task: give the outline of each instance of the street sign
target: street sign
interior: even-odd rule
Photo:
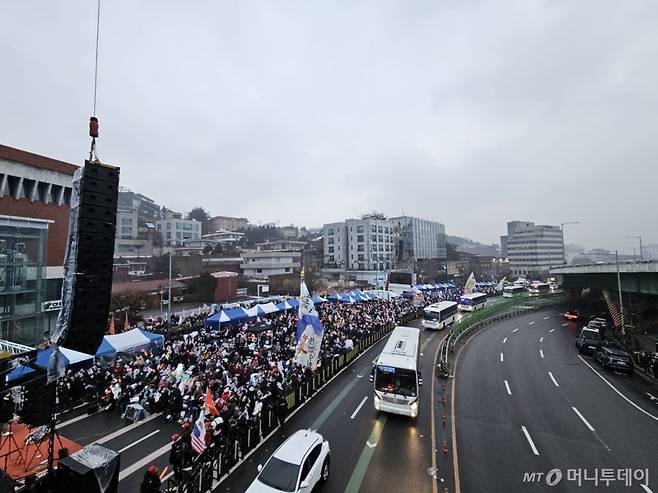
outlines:
[[[53,300],[51,301],[46,301],[42,303],[42,312],[56,311],[61,309],[62,307],[62,301],[60,300]]]

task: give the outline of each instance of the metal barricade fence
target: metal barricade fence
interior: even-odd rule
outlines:
[[[243,458],[278,426],[273,410],[268,408],[263,410],[259,419],[248,428],[238,437],[231,438],[226,436],[221,447],[211,446],[194,461],[192,470],[186,479],[168,478],[165,491],[172,493],[200,493],[208,491],[212,488],[213,481],[218,481],[240,462]],[[357,343],[349,353],[321,361],[320,371],[312,376],[311,380],[305,380],[285,395],[289,413],[294,410],[318,392],[320,388],[351,362],[360,354],[365,351],[393,329],[394,324],[390,323],[382,327]],[[403,317],[402,323],[406,323],[416,318],[416,312]]]

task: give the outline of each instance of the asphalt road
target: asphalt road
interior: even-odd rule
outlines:
[[[425,382],[420,394],[419,415],[415,421],[408,418],[383,413],[379,415],[374,409],[372,384],[368,378],[373,360],[378,356],[383,346],[385,339],[374,346],[311,400],[286,423],[285,436],[278,432],[250,457],[216,488],[215,492],[244,492],[255,478],[258,464],[263,464],[271,454],[290,433],[303,428],[317,429],[330,443],[332,453],[330,479],[321,488],[322,493],[337,492],[406,492],[431,493],[434,479],[428,472],[432,465],[431,422],[431,395],[432,361],[440,340],[447,332],[421,331],[421,369]],[[420,326],[415,321],[411,326]]]
[[[580,358],[574,345],[577,323],[566,324],[556,311],[544,311],[509,320],[483,330],[469,341],[458,357],[455,372],[455,415],[460,491],[465,493],[491,491],[519,492],[536,491],[620,491],[658,492],[658,447],[658,405],[648,395],[658,396],[657,388],[639,376],[628,376],[603,371],[591,358]],[[628,468],[633,472],[648,469],[649,487],[640,487],[641,480],[623,480]],[[547,485],[546,473],[558,468],[563,479],[554,486]],[[614,481],[601,482],[602,474],[614,474]],[[560,473],[555,472],[548,479],[552,483]]]
[[[257,474],[257,465],[264,463],[276,447],[295,430],[306,428],[318,429],[330,443],[332,453],[330,479],[322,488],[321,492],[407,492],[432,493],[433,478],[430,474],[432,465],[431,416],[432,361],[440,341],[448,332],[421,330],[421,369],[425,382],[420,394],[419,416],[414,420],[405,417],[375,412],[373,405],[373,391],[369,376],[373,360],[379,355],[386,338],[375,345],[338,376],[287,421],[283,435],[279,430],[216,488],[215,492],[244,492]],[[83,446],[94,441],[121,453],[119,492],[124,493],[137,493],[144,473],[148,465],[155,464],[161,469],[167,465],[171,435],[178,430],[178,424],[166,423],[159,415],[137,425],[129,425],[114,412],[102,412],[87,416],[82,406],[60,417],[59,433]],[[451,471],[442,471],[446,484],[452,484]],[[437,400],[442,393],[441,382],[437,380]],[[419,321],[408,325],[421,327]]]

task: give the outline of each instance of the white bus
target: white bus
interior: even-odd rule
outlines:
[[[374,406],[377,411],[399,414],[415,418],[418,413],[419,386],[423,384],[419,369],[419,329],[408,327],[396,327],[391,334],[382,352],[377,359],[370,378],[374,383]]]
[[[434,329],[442,329],[448,326],[454,322],[457,311],[457,303],[452,301],[441,301],[441,302],[430,305],[424,309],[422,324],[425,328]]]
[[[503,297],[510,298],[521,296],[526,292],[526,288],[521,285],[512,285],[510,286],[505,286],[503,290]]]
[[[473,293],[462,295],[459,299],[458,306],[459,310],[464,311],[474,311],[484,306],[487,300],[487,295],[484,293]]]
[[[548,293],[550,289],[550,287],[549,283],[532,283],[529,288],[529,293],[537,295],[542,294]]]

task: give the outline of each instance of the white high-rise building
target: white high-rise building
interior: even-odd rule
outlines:
[[[343,222],[332,223],[323,225],[324,249],[324,267],[332,269],[359,271],[386,271],[394,268],[396,256],[395,237],[395,225],[393,221],[376,216],[371,216],[360,219],[348,219]]]
[[[508,257],[512,275],[533,278],[541,278],[547,276],[549,268],[565,264],[565,257],[563,235],[560,226],[544,225],[536,225],[532,222],[520,221],[512,221],[507,223],[507,235],[501,236],[501,249],[502,257]]]
[[[446,247],[445,226],[441,223],[434,221],[407,216],[391,218],[397,227],[402,251],[397,253],[402,260],[435,259],[446,259]]]

